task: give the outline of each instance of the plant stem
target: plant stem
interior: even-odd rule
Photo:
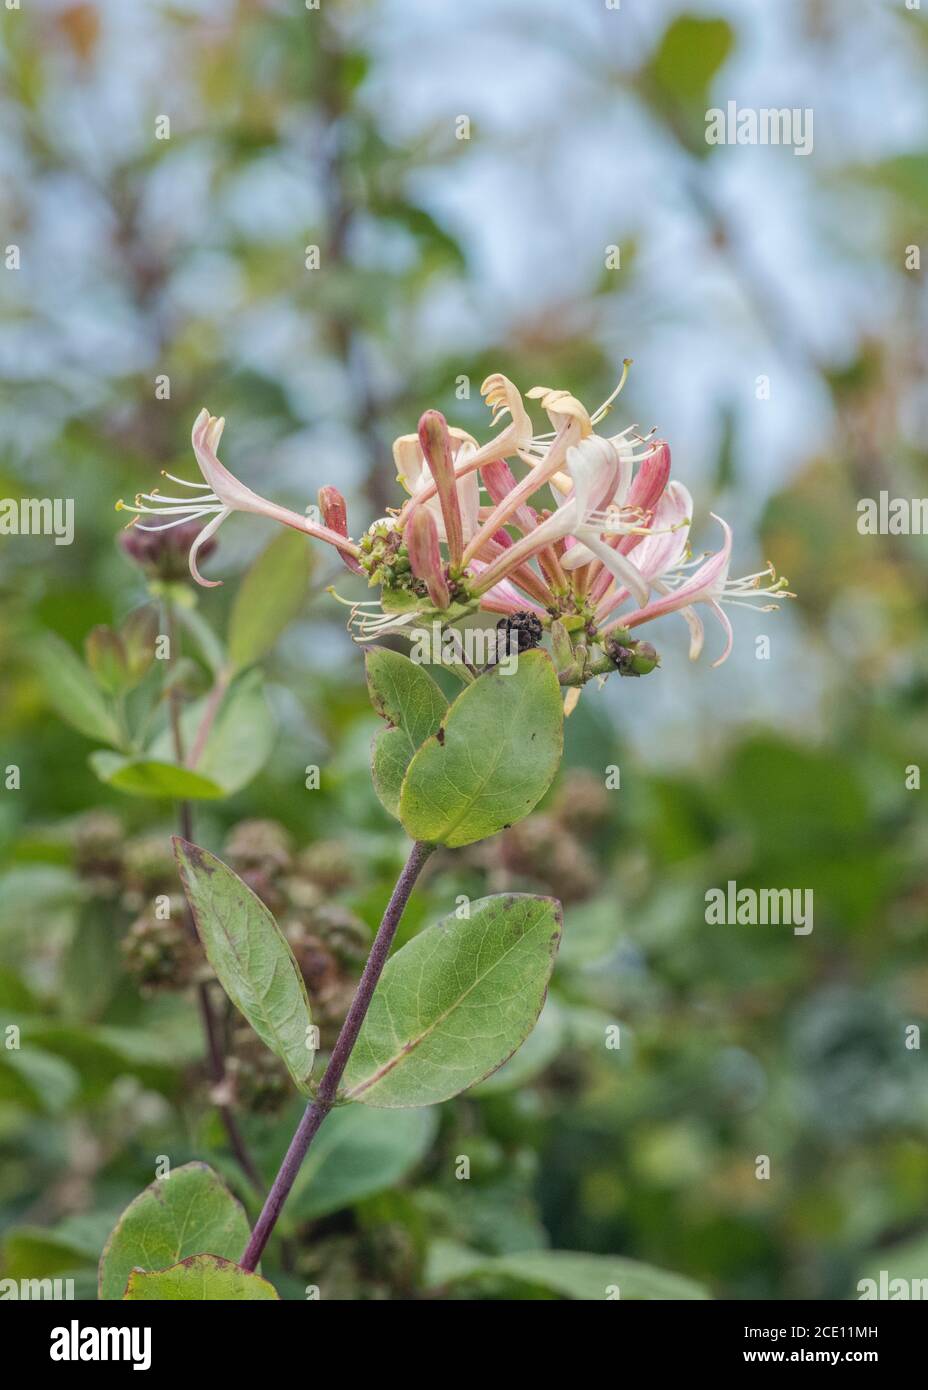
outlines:
[[[358,1037],[377,985],[387,960],[394,937],[412,890],[426,861],[435,848],[432,844],[415,841],[388,903],[351,1005],[337,1039],[314,1099],[309,1103],[297,1128],[272,1186],[241,1261],[242,1268],[252,1271],[256,1268],[312,1141],[335,1102],[338,1086]]]
[[[209,1071],[214,1090],[223,1086],[226,1070],[220,1028],[214,1011],[208,983],[202,980],[197,986],[197,1000],[207,1047]],[[232,1108],[220,1100],[216,1104],[232,1151],[245,1176],[256,1191],[262,1191],[261,1178],[248,1150]],[[172,683],[168,697],[175,759],[179,766],[184,764],[184,751],[179,693]],[[194,838],[192,805],[187,799],[178,803],[178,819],[181,836],[190,843]],[[172,661],[180,653],[174,651],[178,631],[170,598],[165,600],[165,620]],[[185,903],[185,921],[188,932],[198,944],[199,939],[190,905]]]
[[[187,761],[188,768],[195,769],[203,752],[217,714],[228,687],[232,672],[227,670],[218,673],[211,691],[207,699],[202,719],[194,737]]]

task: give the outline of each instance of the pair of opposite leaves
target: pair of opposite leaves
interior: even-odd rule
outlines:
[[[496,1070],[525,1041],[539,1014],[560,936],[560,907],[552,898],[506,893],[474,902],[465,917],[452,915],[418,933],[387,964],[344,1077],[344,1096],[378,1106],[426,1106],[460,1093]],[[563,729],[560,690],[551,662],[544,652],[525,653],[511,675],[497,669],[477,679],[450,706],[423,668],[384,648],[368,653],[368,674],[375,706],[392,724],[374,739],[374,779],[385,805],[395,804],[406,830],[415,838],[450,845],[471,843],[527,815],[548,788],[560,761]],[[229,868],[209,853],[178,839],[176,849],[182,879],[208,957],[225,991],[268,1047],[284,1061],[297,1087],[308,1094],[313,1061],[311,1012],[303,978],[287,942],[267,908]]]

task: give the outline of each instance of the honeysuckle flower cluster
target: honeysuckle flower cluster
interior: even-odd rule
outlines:
[[[203,523],[188,551],[190,572],[199,585],[217,584],[201,575],[197,561],[223,521],[236,510],[263,515],[335,547],[348,567],[380,592],[376,601],[351,603],[350,630],[364,642],[435,621],[450,625],[479,612],[499,614],[498,624],[525,645],[527,633],[549,633],[562,684],[578,688],[595,675],[643,675],[659,663],[655,650],[636,635],[639,628],[668,613],[679,613],[690,629],[690,658],[697,659],[704,645],[703,610],[721,625],[725,646],[713,665],[720,665],[731,652],[733,635],[725,605],[759,605],[762,612],[776,609],[778,598],[793,597],[771,566],[740,579],[730,579],[732,529],[718,516],[723,541],[717,552],[693,559],[688,542],[694,503],[684,484],[671,478],[670,446],[631,425],[615,435],[599,432],[625,382],[629,363],[611,397],[592,414],[569,392],[538,385],[525,394],[545,413],[551,429],[537,434],[522,395],[507,377],[494,373],[480,388],[491,413],[492,438],[482,444],[431,409],[420,418],[417,433],[399,437],[392,448],[398,477],[407,499],[355,540],[349,537],[345,500],[334,486],[319,492],[318,521],[264,499],[236,479],[217,458],[224,422],[202,411],[193,425],[192,443],[203,481],[189,482],[165,474],[185,495],[165,495],[157,489],[118,506],[134,513],[132,525],[145,532]]]

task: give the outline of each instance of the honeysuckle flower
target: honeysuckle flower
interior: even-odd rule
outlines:
[[[501,374],[491,374],[482,384],[481,393],[492,412],[491,425],[495,426],[508,415],[509,421],[498,434],[479,449],[469,435],[462,442],[469,440],[473,448],[463,451],[459,448],[455,456],[455,474],[460,481],[477,471],[484,463],[517,455],[528,449],[532,442],[532,425],[519,392],[510,380]],[[404,526],[413,505],[417,502],[428,502],[437,495],[437,486],[432,478],[416,489],[415,497],[403,507],[399,519],[400,529]],[[410,440],[418,440],[418,436],[404,436],[397,442],[407,445]],[[407,464],[413,461],[411,452],[400,455]],[[452,437],[463,432],[451,431]],[[405,469],[398,466],[398,472],[404,473]]]
[[[588,437],[576,445],[566,449],[566,465],[571,481],[571,494],[549,515],[543,518],[522,517],[526,528],[522,536],[482,572],[479,590],[489,587],[514,567],[568,536],[582,523],[593,504],[593,499],[609,495],[614,485],[618,467],[618,457],[607,441],[593,437]],[[520,491],[516,486],[505,496],[484,525],[483,532],[488,532],[505,503]],[[520,502],[513,512],[521,511],[525,504]]]
[[[192,430],[193,448],[204,482],[192,483],[165,472],[165,476],[194,495],[183,497],[164,496],[157,489],[137,497],[134,505],[118,502],[117,509],[135,512],[132,524],[147,531],[166,530],[192,520],[211,518],[199,532],[190,548],[188,562],[191,575],[203,587],[214,587],[223,582],[204,579],[197,568],[197,556],[228,516],[237,511],[261,515],[325,541],[348,555],[357,555],[357,547],[348,538],[261,497],[239,481],[219,461],[217,453],[225,423],[224,418],[213,417],[204,409],[198,415]],[[157,523],[140,521],[138,517],[150,516],[161,518]]]
[[[188,556],[192,575],[206,585],[196,561],[222,521],[234,511],[254,512],[327,542],[380,596],[369,600],[339,599],[350,607],[349,630],[361,642],[409,632],[420,623],[455,624],[480,610],[504,615],[501,620],[550,631],[553,652],[570,711],[587,680],[615,673],[641,676],[660,664],[651,646],[630,636],[634,629],[669,612],[679,612],[690,628],[690,656],[701,652],[705,631],[697,609],[707,606],[726,632],[722,662],[731,650],[732,629],[722,606],[790,596],[771,568],[738,580],[730,580],[731,530],[723,521],[723,546],[716,555],[691,561],[688,546],[694,501],[685,487],[672,477],[669,446],[633,425],[607,436],[599,432],[627,378],[629,362],[610,398],[592,413],[569,391],[538,385],[525,394],[546,413],[551,430],[536,434],[522,396],[508,377],[493,373],[480,388],[492,413],[493,436],[483,446],[468,432],[448,426],[439,411],[425,411],[415,433],[398,438],[392,448],[398,479],[408,495],[402,507],[377,520],[356,541],[349,537],[346,504],[337,488],[327,485],[317,495],[322,525],[260,497],[231,474],[217,458],[223,423],[202,411],[193,427],[193,445],[203,482],[175,480],[188,496],[141,495],[131,509],[137,529],[197,528]]]
[[[585,407],[567,391],[541,386],[529,388],[526,394],[529,399],[537,399],[550,420],[555,432],[564,428],[571,420],[576,421],[580,428],[580,437],[585,438],[592,433],[593,427],[590,416]]]
[[[695,660],[701,654],[704,638],[702,619],[693,611],[696,604],[705,604],[722,626],[726,641],[722,654],[712,663],[716,668],[728,658],[733,644],[733,629],[722,603],[752,608],[753,601],[769,597],[790,597],[785,579],[776,577],[773,567],[768,565],[763,571],[734,580],[729,578],[733,531],[726,521],[713,513],[713,519],[719,522],[723,532],[722,548],[707,559],[687,578],[681,569],[653,582],[662,596],[621,617],[602,630],[606,633],[618,626],[630,630],[667,613],[679,611],[687,621],[691,632],[690,658]],[[760,611],[775,611],[778,603],[760,604]]]
[[[636,569],[601,539],[602,533],[623,534],[637,527],[637,517],[625,519],[620,508],[608,513],[602,511],[603,503],[615,496],[623,465],[618,450],[610,441],[589,433],[577,444],[567,449],[566,464],[572,487],[553,514],[541,521],[483,573],[475,590],[480,593],[504,576],[514,564],[532,556],[541,549],[566,538],[585,542],[570,549],[560,558],[561,568],[575,568],[597,557],[638,596],[640,602],[646,602],[648,590]]]
[[[680,483],[669,483],[669,450],[662,443],[645,462],[627,494],[628,500],[624,507],[613,502],[606,512],[588,519],[589,529],[601,527],[612,555],[603,555],[602,544],[577,542],[562,560],[565,570],[575,570],[592,560],[603,569],[590,589],[592,601],[599,603],[595,614],[600,620],[631,592],[637,593],[641,602],[647,601],[648,584],[679,562],[686,548],[693,499]],[[653,509],[638,504],[638,497],[650,503],[657,498]],[[628,586],[625,578],[630,575],[635,582]]]

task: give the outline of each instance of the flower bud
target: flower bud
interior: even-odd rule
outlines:
[[[445,418],[439,411],[428,410],[420,418],[418,430],[419,442],[437,489],[452,566],[459,566],[464,549],[462,520],[449,432]]]
[[[431,601],[437,609],[444,610],[450,605],[450,595],[444,572],[439,544],[437,525],[431,512],[423,504],[414,508],[406,528],[405,537],[410,561],[414,575],[426,584]]]
[[[160,530],[144,530],[137,526],[130,526],[120,532],[119,543],[122,550],[149,578],[169,582],[189,579],[188,557],[191,547],[204,528],[200,520],[191,520]],[[210,538],[202,542],[198,550],[198,560],[203,561],[216,550],[217,541]]]
[[[648,674],[660,665],[660,658],[654,646],[647,642],[634,642],[625,646],[611,637],[604,645],[607,654],[622,676],[638,677]]]
[[[320,488],[318,494],[318,504],[323,524],[329,529],[347,538],[349,534],[347,523],[347,507],[344,497],[335,486],[327,485]],[[340,550],[341,557],[350,570],[361,574],[361,568],[354,556]]]

